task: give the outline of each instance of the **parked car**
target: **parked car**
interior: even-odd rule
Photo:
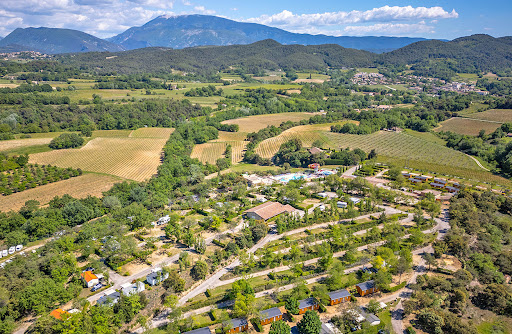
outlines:
[[[91,292],[94,292],[102,288],[103,286],[103,284],[99,283],[95,285],[94,285],[92,289],[91,288]]]
[[[5,258],[6,255],[7,257],[9,253],[8,254],[8,250],[4,250],[3,249],[2,254]]]
[[[13,246],[14,247],[10,247],[8,251],[9,254],[13,254],[16,250],[17,249]]]
[[[18,251],[22,250],[23,249],[23,245],[20,244],[16,246],[15,250]]]

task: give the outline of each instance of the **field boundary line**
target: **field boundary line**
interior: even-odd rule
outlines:
[[[490,173],[490,169],[487,168],[482,165],[479,160],[472,156],[468,154],[465,154],[469,157],[474,161],[475,161],[478,166],[486,171],[489,171]]]
[[[456,117],[452,117],[455,118],[459,118],[472,120],[477,121],[487,122],[490,123],[503,124],[504,122],[495,121],[482,119],[473,118],[469,117],[462,116],[458,116]]]

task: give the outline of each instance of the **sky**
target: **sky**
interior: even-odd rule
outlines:
[[[239,21],[263,24],[294,32],[340,36],[403,36],[448,39],[479,33],[485,33],[496,37],[512,35],[512,24],[509,19],[512,12],[512,0],[482,1],[471,0],[419,1],[379,0],[354,1],[342,0],[250,0],[103,0],[0,0],[0,36],[5,36],[16,28],[35,27],[43,27],[66,28],[80,30],[102,38],[114,36],[133,26],[139,26],[161,15],[175,15],[196,14],[215,15]]]

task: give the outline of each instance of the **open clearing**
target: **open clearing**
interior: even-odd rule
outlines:
[[[297,122],[302,120],[307,119],[315,115],[316,113],[295,112],[291,113],[287,113],[271,114],[250,116],[231,120],[223,121],[223,124],[239,124],[239,132],[256,132],[271,125],[278,126],[282,123],[288,121]]]
[[[113,137],[98,137],[93,139],[80,149],[71,149],[57,150],[30,155],[30,163],[49,164],[64,167],[80,168],[85,171],[114,175],[123,178],[138,181],[143,181],[148,179],[155,174],[160,163],[160,158],[162,149],[173,129],[148,128],[141,132],[135,131],[136,135],[153,136],[144,138],[132,137],[125,137],[121,138]]]
[[[512,122],[512,109],[492,109],[483,112],[470,114],[471,115],[467,115],[467,117],[484,120],[497,122],[504,123],[508,122]]]
[[[440,123],[440,126],[433,130],[437,132],[445,131],[449,131],[464,135],[477,136],[481,130],[485,130],[485,133],[488,134],[493,132],[502,125],[496,122],[492,122],[474,119],[463,118],[455,117]],[[471,117],[472,117],[478,114],[472,114]]]
[[[120,179],[112,176],[95,174],[85,174],[81,176],[53,183],[27,190],[7,196],[0,196],[0,211],[19,210],[27,200],[38,200],[42,205],[46,205],[53,197],[68,194],[75,198],[83,198],[89,196],[99,196],[104,192],[110,189],[114,183],[119,182]]]
[[[29,138],[27,139],[16,139],[12,140],[0,141],[0,152],[13,150],[18,149],[23,147],[27,147],[41,145],[47,145],[51,142],[52,138]]]

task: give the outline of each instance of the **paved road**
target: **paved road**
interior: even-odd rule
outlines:
[[[395,333],[400,334],[405,333],[405,329],[403,324],[404,312],[403,305],[401,300],[396,306],[392,313],[392,318],[391,320],[393,329]],[[437,224],[435,230],[439,232],[437,239],[442,240],[450,229],[449,218],[449,213],[447,209],[444,209],[441,218],[436,218],[435,220]],[[417,275],[423,274],[426,270],[426,262],[422,257],[420,261],[417,265],[416,269],[412,276],[408,282],[408,285],[416,283]],[[412,294],[412,290],[408,287],[404,288],[400,293],[395,299],[399,297],[403,299],[409,298]],[[431,245],[417,251],[421,251],[422,252],[417,254],[427,253],[433,253],[433,249]]]

